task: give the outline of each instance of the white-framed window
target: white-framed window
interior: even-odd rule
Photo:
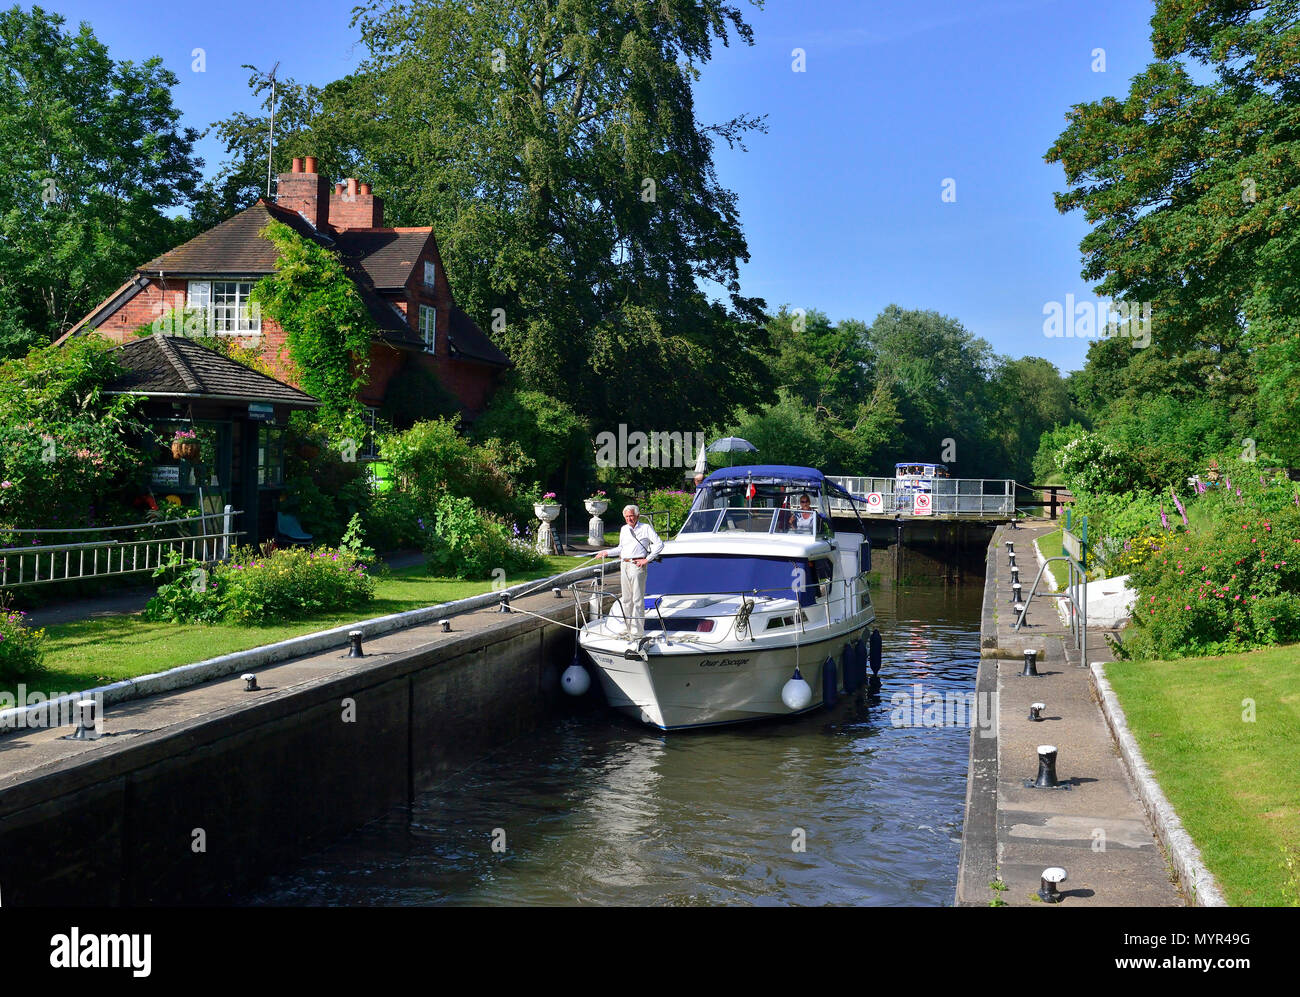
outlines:
[[[260,335],[260,305],[250,300],[253,281],[190,281],[188,285],[187,308],[204,312],[207,316],[206,329],[213,334],[241,335]]]
[[[429,288],[435,287],[436,279],[436,269],[434,264],[426,261],[424,264],[424,285]]]
[[[422,304],[419,307],[419,328],[428,352],[435,352],[436,338],[436,308]]]

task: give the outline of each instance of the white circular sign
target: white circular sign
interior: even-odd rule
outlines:
[[[878,513],[883,512],[883,497],[882,493],[875,492],[867,493],[866,500],[866,510],[870,513]]]
[[[930,494],[923,492],[917,492],[914,496],[914,514],[929,514],[931,510],[931,498]]]

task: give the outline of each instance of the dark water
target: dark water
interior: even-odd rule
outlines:
[[[249,903],[293,905],[559,904],[950,905],[955,888],[969,746],[968,727],[892,727],[889,697],[922,682],[927,691],[971,691],[979,658],[979,586],[956,590],[916,588],[876,595],[884,647],[880,690],[807,718],[697,732],[655,733],[605,711],[562,719],[519,740],[283,875],[273,878]]]

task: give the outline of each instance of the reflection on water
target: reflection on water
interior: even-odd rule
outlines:
[[[919,589],[879,593],[876,605],[885,646],[880,689],[814,717],[698,732],[655,733],[605,711],[565,718],[512,744],[271,882],[249,902],[264,904],[416,905],[421,904],[950,904],[955,887],[969,742],[968,728],[893,728],[888,703],[893,692],[911,693],[914,682],[938,692],[972,690],[979,653],[978,626],[981,593],[978,586],[961,590]]]

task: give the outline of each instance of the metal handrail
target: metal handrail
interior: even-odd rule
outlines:
[[[1066,599],[1070,604],[1072,610],[1069,623],[1071,632],[1075,639],[1075,647],[1080,651],[1082,664],[1087,667],[1086,600],[1086,573],[1079,571],[1072,558],[1067,555],[1055,555],[1044,559],[1028,595],[1023,603],[1017,622],[1013,626],[1013,630],[1018,633],[1023,623],[1042,576],[1051,562],[1065,560],[1069,569],[1065,593],[1043,593],[1053,597]],[[1083,602],[1081,606],[1073,594],[1075,590],[1074,578],[1077,571],[1082,576],[1079,588]]]
[[[0,528],[0,533],[39,534],[85,533],[89,532],[100,533],[126,530],[195,523],[211,519],[223,519],[228,513],[224,511],[215,513],[206,513],[188,517],[175,519],[148,521],[143,523],[101,527],[28,529],[16,527]],[[242,515],[242,510],[232,510],[231,515]]]

